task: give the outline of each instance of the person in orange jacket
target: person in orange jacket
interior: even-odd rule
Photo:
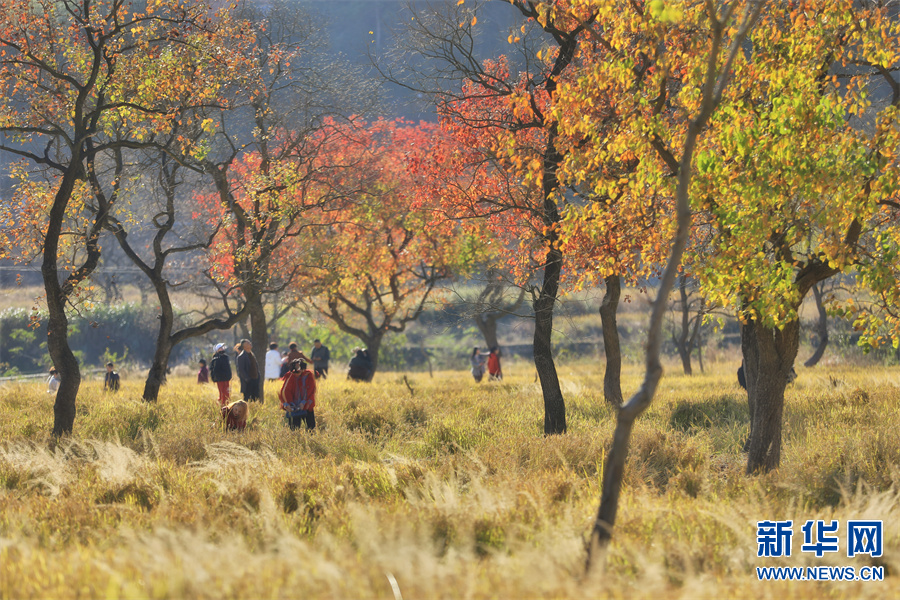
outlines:
[[[297,359],[290,362],[291,368],[283,379],[283,384],[279,396],[281,407],[285,412],[286,421],[292,430],[300,426],[301,422],[305,422],[308,430],[312,430],[316,427],[314,410],[315,406],[316,385],[314,373],[306,369],[307,363],[301,359]]]

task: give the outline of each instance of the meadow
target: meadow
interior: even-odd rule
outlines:
[[[681,598],[882,598],[900,595],[900,443],[900,369],[826,366],[802,370],[787,396],[782,468],[766,476],[746,477],[741,446],[748,432],[745,396],[733,377],[736,365],[721,362],[690,378],[670,364],[653,406],[636,427],[614,539],[603,568],[584,576],[585,544],[597,506],[604,454],[614,426],[614,411],[603,403],[601,365],[585,364],[560,370],[568,411],[568,434],[543,437],[541,396],[531,367],[511,364],[506,382],[474,384],[466,373],[411,374],[380,373],[373,384],[355,384],[335,378],[320,385],[317,432],[293,431],[284,428],[271,383],[265,403],[252,406],[253,427],[242,433],[225,433],[217,417],[214,388],[180,377],[169,382],[156,405],[140,402],[140,376],[129,377],[118,394],[103,393],[98,380],[83,383],[73,437],[51,439],[52,399],[41,382],[3,383],[0,399],[0,598]],[[796,526],[792,558],[757,558],[756,521],[770,519],[861,519],[884,520],[884,557],[800,554],[800,529]],[[886,567],[881,582],[757,582],[757,566],[873,565]],[[630,367],[622,380],[626,394],[637,385],[639,370]]]

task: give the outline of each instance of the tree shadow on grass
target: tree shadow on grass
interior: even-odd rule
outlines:
[[[680,401],[675,405],[670,420],[670,425],[673,429],[686,432],[697,429],[728,428],[749,424],[749,412],[747,403],[745,398],[736,398],[731,394],[695,401]]]

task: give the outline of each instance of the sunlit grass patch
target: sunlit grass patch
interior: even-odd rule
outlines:
[[[656,402],[635,427],[616,532],[602,577],[584,579],[585,538],[596,511],[605,456],[615,422],[615,410],[602,399],[602,374],[595,366],[560,369],[570,422],[566,435],[543,436],[542,399],[531,369],[511,369],[505,382],[476,384],[463,373],[407,376],[381,375],[371,385],[332,379],[320,384],[316,431],[288,430],[275,400],[276,385],[268,385],[266,402],[251,404],[252,426],[240,434],[222,430],[214,389],[183,378],[169,382],[155,405],[140,402],[141,382],[128,380],[119,394],[105,394],[96,380],[84,383],[74,437],[51,440],[52,401],[40,384],[8,385],[0,390],[0,540],[0,594],[17,598],[76,597],[392,597],[389,573],[406,597],[710,597],[757,598],[755,523],[760,519],[877,518],[886,521],[884,566],[899,573],[895,555],[900,544],[897,431],[900,421],[895,370],[831,370],[827,376],[805,369],[787,393],[782,469],[753,479],[744,476],[747,406],[730,367],[691,378],[672,373],[663,379]],[[770,582],[766,589],[782,597],[870,595],[876,584],[802,588]],[[638,370],[627,368],[622,382],[626,394],[638,385]],[[899,590],[890,576],[872,597],[886,597]],[[796,564],[822,564],[803,556]]]

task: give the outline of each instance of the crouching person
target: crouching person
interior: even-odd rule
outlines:
[[[247,402],[243,400],[239,400],[223,406],[221,408],[225,431],[236,431],[241,432],[246,428],[249,411],[249,407]]]
[[[283,379],[283,384],[279,396],[281,407],[285,412],[286,421],[292,430],[300,426],[305,421],[308,430],[314,430],[316,425],[314,413],[316,386],[314,373],[306,369],[307,363],[301,359],[296,359],[290,362],[290,369]]]

